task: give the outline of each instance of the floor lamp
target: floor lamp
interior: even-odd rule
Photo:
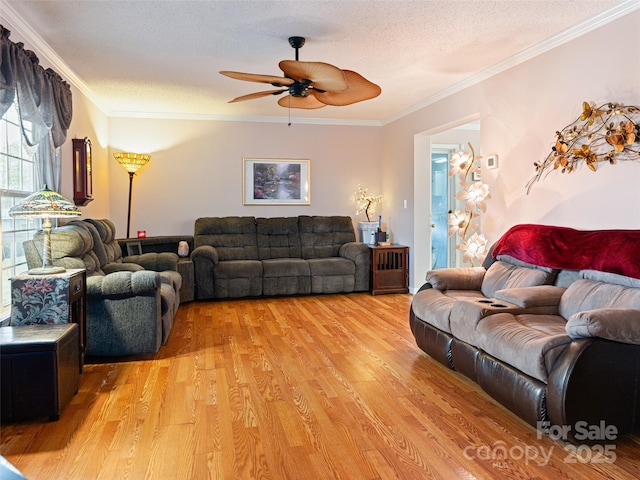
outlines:
[[[114,157],[118,162],[129,174],[129,187],[128,206],[127,227],[126,238],[129,238],[130,234],[131,202],[132,196],[133,178],[137,171],[144,166],[150,161],[151,156],[147,154],[139,154],[133,153],[121,152],[119,153],[114,153]]]
[[[56,192],[49,189],[44,185],[43,189],[28,196],[19,203],[9,209],[9,216],[17,218],[43,218],[44,245],[42,254],[43,260],[43,267],[31,269],[27,273],[33,275],[45,275],[65,272],[65,268],[52,265],[51,243],[50,234],[52,229],[51,218],[66,218],[79,216],[82,212],[72,203]]]

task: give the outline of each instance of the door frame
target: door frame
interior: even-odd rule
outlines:
[[[431,239],[430,230],[431,194],[430,190],[431,168],[431,138],[436,135],[473,122],[480,122],[480,113],[475,114],[461,118],[425,131],[419,132],[414,135],[413,202],[414,207],[413,214],[413,247],[410,257],[410,284],[414,294],[424,284],[426,273],[430,269],[431,261]],[[481,151],[480,144],[475,149]]]

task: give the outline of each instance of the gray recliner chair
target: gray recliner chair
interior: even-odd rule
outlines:
[[[171,253],[150,253],[134,256],[123,257],[121,247],[115,239],[115,225],[109,220],[84,219],[71,221],[66,225],[53,229],[51,233],[52,264],[68,268],[85,268],[87,273],[86,350],[87,355],[108,356],[118,356],[155,353],[167,341],[180,301],[179,291],[183,280],[177,270],[178,255]],[[43,232],[38,232],[33,239],[24,242],[25,255],[30,269],[42,265]]]

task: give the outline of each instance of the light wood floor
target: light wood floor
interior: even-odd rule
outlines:
[[[181,306],[167,344],[154,357],[86,364],[78,393],[57,422],[37,422],[2,425],[0,453],[32,480],[65,479],[349,479],[515,479],[625,479],[640,477],[640,435],[619,438],[605,454],[591,446],[572,446],[537,435],[533,429],[489,398],[472,382],[430,359],[416,347],[407,322],[411,295],[352,295],[189,303]]]

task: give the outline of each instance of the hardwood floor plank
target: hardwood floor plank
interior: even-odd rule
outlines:
[[[31,480],[158,479],[370,480],[405,479],[551,479],[628,479],[640,477],[640,434],[625,436],[612,443],[614,461],[602,461],[591,447],[582,449],[580,458],[572,453],[572,445],[543,436],[485,394],[477,384],[436,362],[417,348],[407,322],[411,295],[384,295],[352,294],[189,303],[181,306],[167,344],[154,356],[117,359],[89,359],[80,380],[80,389],[57,422],[34,421],[1,425],[0,452]]]

